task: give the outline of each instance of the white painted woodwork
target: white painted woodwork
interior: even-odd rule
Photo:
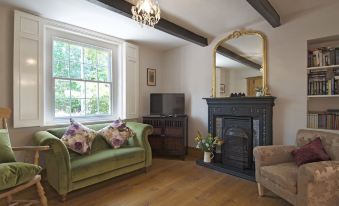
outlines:
[[[14,128],[37,126],[41,125],[42,120],[40,88],[42,76],[41,60],[41,24],[39,18],[35,16],[26,13],[15,11],[14,20],[14,46],[13,69],[13,95],[14,109],[13,113],[14,117]]]
[[[125,108],[125,118],[129,119],[134,118],[138,118],[139,116],[139,50],[137,46],[129,43],[124,43],[125,59],[125,93],[124,97],[125,101],[124,100]]]

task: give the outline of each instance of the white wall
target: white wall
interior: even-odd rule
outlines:
[[[339,18],[339,3],[332,5],[310,13],[303,13],[290,19],[281,26],[274,29],[267,22],[263,22],[246,29],[257,30],[263,32],[268,38],[268,66],[269,70],[268,77],[272,95],[277,97],[276,104],[274,108],[274,133],[273,140],[274,144],[293,144],[295,141],[295,135],[298,129],[306,127],[306,72],[307,40],[312,39],[339,34],[339,28],[336,23]],[[207,133],[207,107],[206,103],[202,98],[211,96],[212,51],[217,42],[233,31],[229,31],[215,39],[209,46],[203,47],[192,45],[175,49],[165,53],[164,61],[165,63],[163,74],[165,75],[164,82],[164,88],[170,91],[173,90],[180,92],[185,92],[186,96],[189,101],[186,107],[188,116],[190,114],[189,129],[189,145],[194,146],[194,136],[199,129],[202,133]]]
[[[150,93],[154,93],[161,92],[163,83],[162,79],[164,75],[162,75],[163,64],[162,59],[163,61],[163,53],[158,51],[153,50],[146,47],[141,46],[139,47],[140,61],[140,111],[140,115],[149,115],[150,111]],[[147,68],[156,69],[156,86],[147,86]]]

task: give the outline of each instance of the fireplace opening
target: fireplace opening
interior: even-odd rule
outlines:
[[[241,169],[251,169],[253,164],[252,152],[253,150],[253,121],[251,117],[224,117],[222,120],[222,129],[223,133],[222,138],[225,141],[221,148],[221,160],[222,164],[233,167]]]

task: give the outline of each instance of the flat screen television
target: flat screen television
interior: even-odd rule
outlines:
[[[185,95],[182,93],[154,93],[150,94],[150,114],[153,115],[171,116],[175,116],[184,115],[185,113]]]

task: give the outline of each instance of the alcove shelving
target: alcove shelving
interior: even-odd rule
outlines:
[[[334,36],[310,40],[307,43],[307,61],[308,67],[306,68],[307,74],[307,128],[326,130],[339,130],[339,34],[338,36]]]

